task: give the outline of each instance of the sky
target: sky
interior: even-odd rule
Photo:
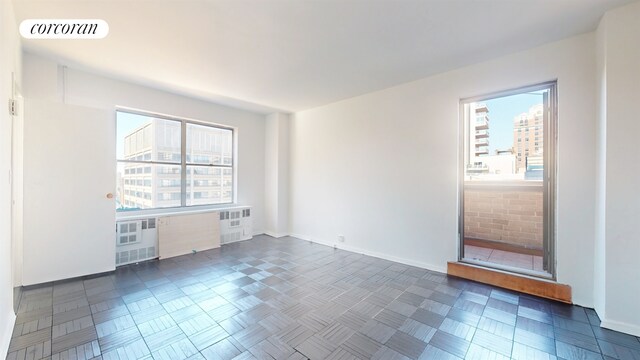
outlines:
[[[487,100],[482,102],[487,105],[489,112],[489,145],[490,155],[493,155],[497,149],[503,150],[510,149],[513,145],[513,121],[514,117],[524,112],[528,112],[529,108],[535,105],[543,103],[543,96],[541,91],[533,93],[526,93]]]
[[[117,135],[116,139],[117,139],[116,149],[117,153],[117,159],[124,159],[124,137],[130,133],[135,129],[151,121],[151,118],[141,115],[118,111],[117,114],[117,124],[116,129]]]

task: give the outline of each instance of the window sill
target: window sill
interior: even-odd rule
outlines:
[[[250,208],[250,206],[244,206],[233,203],[229,204],[196,206],[180,208],[151,209],[116,212],[116,221],[120,221],[133,220],[142,218],[166,216],[183,215],[209,212],[226,211],[239,209]]]

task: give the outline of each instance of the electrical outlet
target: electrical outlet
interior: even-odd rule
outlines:
[[[345,236],[343,235],[338,235],[338,241],[341,242],[345,242]]]

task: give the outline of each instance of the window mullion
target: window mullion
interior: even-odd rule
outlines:
[[[186,154],[186,122],[181,120],[181,206],[184,207],[186,206],[187,192],[187,177]]]
[[[186,207],[196,205],[213,205],[234,203],[236,188],[236,176],[235,135],[234,128],[210,123],[140,112],[116,110],[117,127],[125,126],[118,134],[117,144],[119,151],[123,153],[117,161],[117,171],[123,173],[118,176],[118,199],[123,205],[117,210]],[[126,192],[137,192],[131,196]],[[176,139],[176,131],[181,131]],[[175,150],[180,151],[176,157]],[[174,144],[177,139],[180,144]],[[179,193],[176,199],[176,189]]]

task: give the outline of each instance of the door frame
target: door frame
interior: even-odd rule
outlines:
[[[23,245],[23,176],[24,172],[23,165],[24,101],[17,83],[15,72],[11,72],[11,99],[16,107],[16,111],[10,115],[10,160],[11,192],[10,196],[11,210],[10,218],[11,222],[10,230],[11,234],[11,279],[13,287],[13,309],[15,314],[18,313],[22,292]]]
[[[556,281],[557,277],[556,240],[556,224],[555,220],[556,212],[557,175],[558,105],[557,79],[534,84],[490,93],[478,96],[463,98],[459,100],[458,186],[458,261],[492,269],[501,270],[519,274],[548,279]],[[525,93],[548,89],[548,105],[545,109],[543,140],[544,165],[543,174],[543,242],[544,252],[543,261],[548,268],[545,273],[485,262],[475,261],[464,258],[464,209],[465,143],[469,130],[465,120],[465,104]]]

